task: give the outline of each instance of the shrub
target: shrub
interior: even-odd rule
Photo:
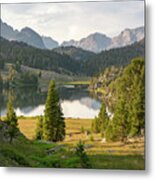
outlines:
[[[76,147],[76,154],[80,159],[80,164],[82,168],[90,168],[91,167],[90,164],[88,157],[84,149],[84,143],[80,140]]]

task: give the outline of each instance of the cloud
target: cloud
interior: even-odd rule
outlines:
[[[104,33],[110,36],[116,35],[125,28],[133,28],[139,26],[144,25],[144,1],[129,1],[121,2],[93,2],[71,3],[43,3],[19,4],[2,4],[1,10],[2,20],[6,22],[12,26],[16,29],[20,29],[26,26],[31,27],[39,33],[49,36],[61,42],[65,40],[75,39],[77,40],[82,38],[93,32],[99,32]]]

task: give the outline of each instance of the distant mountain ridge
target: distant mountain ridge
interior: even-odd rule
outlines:
[[[111,38],[110,38],[103,34],[99,33],[93,33],[95,34],[90,34],[88,37],[84,38],[83,37],[80,41],[76,41],[72,40],[67,42],[68,41],[64,41],[61,45],[62,46],[73,46],[84,49],[85,50],[91,51],[94,52],[101,52],[101,51],[106,49],[107,47],[111,45]]]
[[[39,34],[35,32],[35,31],[28,27],[23,28],[19,33],[18,32],[15,38],[15,40],[19,41],[24,42],[30,45],[41,49],[45,49],[45,46],[42,39]]]
[[[1,31],[1,36],[6,39],[12,41],[10,40],[15,40],[15,41],[27,43],[27,44],[37,48],[44,49],[53,49],[59,47],[65,47],[72,46],[83,49],[83,50],[90,51],[95,53],[99,53],[102,51],[111,49],[116,48],[127,46],[139,41],[144,38],[144,26],[133,29],[129,29],[129,28],[122,31],[119,35],[112,38],[104,34],[96,32],[96,33],[91,34],[84,38],[78,41],[72,40],[68,41],[64,41],[61,45],[55,40],[53,38],[39,35],[39,34],[32,29],[28,27],[23,28],[21,31],[15,30],[12,27],[5,23],[0,19]]]
[[[47,49],[53,49],[58,47],[59,45],[59,43],[50,37],[42,36],[42,39],[44,44]]]
[[[10,26],[6,23],[2,22],[2,20],[0,19],[1,35],[4,38],[11,41],[14,40],[19,42],[23,42],[34,47],[42,49],[52,49],[56,47],[58,47],[58,42],[49,37],[44,36],[40,36],[37,32],[32,29],[28,27],[23,28],[21,31],[15,30]]]
[[[113,39],[112,37],[112,46],[111,44],[110,49],[112,48],[116,48],[125,46],[130,45],[143,39],[144,37],[144,27],[137,27],[139,28],[131,29],[126,29],[119,34],[119,35],[114,37]]]
[[[109,37],[101,33],[95,33],[90,35],[85,38],[80,39],[82,40],[76,41],[73,40],[69,41],[65,41],[60,45],[65,47],[68,46],[73,46],[97,53],[102,52],[100,51],[108,50],[114,48],[122,47],[133,44],[134,43],[139,41],[144,38],[144,27],[137,27],[139,28],[131,29],[126,29],[122,31],[119,35],[112,38]]]

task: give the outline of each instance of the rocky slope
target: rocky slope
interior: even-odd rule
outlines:
[[[27,44],[37,48],[44,49],[52,49],[58,46],[58,42],[49,37],[41,36],[35,31],[32,29],[28,27],[23,28],[21,31],[15,30],[12,27],[5,23],[0,19],[0,21],[1,33],[0,33],[2,37],[10,41],[15,40],[15,41],[27,43]]]
[[[119,35],[112,38],[108,37],[105,35],[100,33],[96,33],[89,35],[89,36],[78,41],[70,40],[72,41],[65,41],[60,45],[63,46],[72,46],[79,47],[83,49],[88,50],[93,52],[98,53],[104,50],[108,50],[114,48],[123,47],[134,43],[139,41],[144,38],[144,27],[137,27],[139,28],[131,29],[126,29],[122,31]]]

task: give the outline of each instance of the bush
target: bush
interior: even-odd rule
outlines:
[[[84,143],[81,141],[80,140],[76,147],[76,154],[80,159],[80,164],[82,168],[90,168],[91,167],[90,164],[88,157],[84,149]]]

